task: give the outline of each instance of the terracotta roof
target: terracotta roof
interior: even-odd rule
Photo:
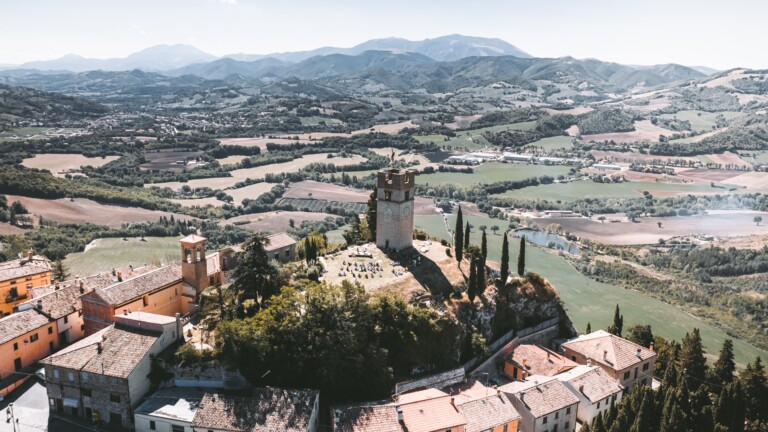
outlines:
[[[196,243],[205,241],[208,240],[204,237],[193,234],[191,234],[181,239],[180,242],[189,243]]]
[[[110,326],[63,349],[42,360],[41,363],[63,368],[79,370],[86,372],[120,378],[127,378],[141,360],[145,358],[154,344],[158,341],[158,337],[143,332],[131,331]],[[98,347],[101,342],[101,353]]]
[[[41,256],[33,256],[31,261],[27,257],[20,259],[13,260],[0,263],[0,281],[4,281],[51,271],[51,265],[49,260]]]
[[[98,288],[105,288],[112,285],[117,282],[117,278],[110,272],[102,272],[90,276],[73,279],[59,283],[60,289],[73,285],[79,286],[82,281],[84,291],[88,292]],[[116,270],[116,274],[119,270],[125,280],[132,278],[156,269],[158,267],[151,265],[134,268],[128,267]],[[55,291],[55,284],[51,284],[45,286],[33,288],[29,290],[30,296],[32,299],[51,293]]]
[[[265,246],[265,250],[268,252],[283,248],[297,243],[297,241],[284,232],[269,235],[268,237],[269,243]]]
[[[179,265],[171,264],[130,279],[117,283],[105,288],[96,288],[95,295],[106,303],[115,306],[119,306],[136,299],[159,288],[181,281],[181,269]]]
[[[0,319],[0,344],[4,343],[47,325],[51,322],[48,318],[34,310],[25,310]]]
[[[42,296],[38,296],[19,305],[20,310],[26,307],[36,308],[40,303],[42,307],[40,311],[54,319],[58,319],[78,311],[82,309],[80,298],[81,294],[79,285],[73,283],[60,288]]]
[[[291,390],[272,388],[259,388],[254,390],[254,394],[249,397],[241,397],[210,393],[205,395],[201,403],[192,423],[193,428],[249,432],[290,432],[307,431],[318,392],[310,390]]]
[[[403,417],[405,426],[409,432],[429,432],[439,430],[443,430],[467,424],[464,417],[451,402],[451,396],[443,393],[444,396],[429,398],[410,403],[403,403],[401,396],[400,407],[403,413]]]
[[[560,381],[556,379],[552,379],[549,381],[534,385],[526,389],[512,392],[513,396],[517,398],[528,410],[535,418],[539,418],[553,412],[578,403],[579,399]],[[506,386],[501,386],[502,391],[506,391]]]
[[[517,347],[508,355],[506,360],[531,375],[553,376],[571,369],[579,365],[578,364],[555,352],[539,346],[535,345],[524,344]]]
[[[396,406],[389,404],[384,405],[365,405],[334,409],[334,413],[338,413],[338,421],[334,418],[335,423],[334,428],[334,432],[406,432],[403,426],[398,420]]]
[[[582,393],[592,404],[622,391],[623,387],[619,384],[601,368],[597,366],[579,366],[579,367],[557,377],[561,381],[566,382],[572,391]]]
[[[520,418],[507,394],[503,393],[496,394],[494,390],[491,396],[473,400],[457,405],[459,412],[463,415],[466,420],[465,432],[482,432],[508,423]]]
[[[595,362],[601,363],[618,371],[622,370],[655,357],[656,353],[646,348],[622,338],[609,333],[603,330],[584,335],[563,344],[563,347],[570,349],[581,354]]]

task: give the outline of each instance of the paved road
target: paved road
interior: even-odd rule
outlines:
[[[28,380],[25,384],[13,392],[0,403],[0,432],[38,432],[42,431],[63,432],[83,432],[92,430],[55,419],[49,419],[49,409],[46,388],[35,377]],[[8,421],[8,415],[6,411],[10,403],[13,403],[14,418],[18,419],[15,430],[12,423]]]

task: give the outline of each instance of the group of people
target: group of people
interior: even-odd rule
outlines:
[[[383,268],[380,262],[373,262],[363,263],[343,261],[342,268],[339,273],[339,276],[346,276],[348,272],[354,279],[358,277],[367,279],[374,278],[377,273],[380,278],[383,277]],[[394,267],[392,272],[395,272]]]

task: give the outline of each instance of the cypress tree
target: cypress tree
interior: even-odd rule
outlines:
[[[680,358],[680,367],[685,370],[684,379],[688,386],[692,390],[697,390],[706,381],[708,365],[707,365],[699,330],[695,327],[691,333],[686,333],[681,345]]]
[[[505,231],[503,238],[501,257],[501,264],[500,273],[501,285],[503,286],[506,282],[509,275],[509,245],[507,233]]]
[[[716,425],[730,432],[742,432],[744,429],[744,425],[746,413],[746,402],[743,387],[738,380],[727,385],[721,390],[715,410],[715,419]]]
[[[590,334],[592,332],[591,329],[591,323],[589,322],[588,321],[586,329],[586,333],[584,334]]]
[[[481,244],[481,251],[482,259],[485,261],[487,258],[487,242],[486,231],[484,230],[482,231]]]
[[[473,256],[470,261],[470,267],[468,285],[468,295],[471,302],[473,302],[477,294],[477,272],[476,261]]]
[[[725,386],[733,381],[734,377],[735,367],[733,348],[733,343],[731,339],[726,339],[723,343],[718,359],[713,366],[713,377],[721,386]]]
[[[463,219],[461,207],[459,207],[457,214],[456,224],[454,234],[454,242],[456,259],[459,267],[463,257],[464,244],[463,239],[464,239],[463,230]]]
[[[616,306],[614,318],[613,325],[608,328],[608,332],[617,336],[621,337],[623,329],[623,315],[621,315],[618,303]]]
[[[470,245],[470,231],[471,231],[469,222],[468,220],[465,224],[464,235],[464,245],[465,249],[469,247]]]
[[[518,274],[522,277],[525,273],[525,247],[526,241],[524,237],[521,237],[519,253],[518,260]]]
[[[374,186],[374,190],[371,193],[368,200],[367,204],[367,208],[366,217],[368,229],[370,236],[368,240],[374,242],[376,241],[377,210],[377,202],[376,189]]]

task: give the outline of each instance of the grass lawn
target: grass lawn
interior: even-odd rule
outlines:
[[[473,174],[444,172],[439,172],[432,174],[425,174],[417,176],[416,179],[418,184],[431,185],[454,184],[464,186],[482,183],[492,183],[502,181],[520,180],[532,177],[538,177],[544,175],[548,175],[557,178],[558,175],[566,175],[570,168],[563,166],[551,166],[513,163],[489,162],[475,168]]]
[[[526,147],[538,147],[548,152],[562,149],[571,150],[573,147],[572,140],[574,138],[566,136],[557,136],[555,137],[550,137],[539,140],[525,146]]]
[[[332,244],[342,244],[346,242],[342,234],[348,229],[349,229],[349,225],[345,225],[337,229],[329,231],[325,233],[328,239],[328,242]]]
[[[705,349],[716,356],[725,338],[732,338],[723,331],[671,305],[639,293],[616,286],[597,282],[586,277],[576,270],[563,258],[547,252],[528,243],[526,250],[527,268],[547,278],[558,290],[568,313],[578,331],[583,332],[589,321],[593,329],[606,328],[612,323],[615,305],[619,304],[625,319],[625,329],[635,324],[651,324],[654,333],[666,338],[680,341],[684,335],[695,327],[700,329]],[[470,243],[480,243],[479,225],[489,226],[487,235],[489,259],[499,262],[501,255],[502,235],[494,235],[489,228],[498,224],[501,233],[508,225],[506,221],[484,217],[464,216],[473,226]],[[768,359],[768,353],[738,339],[734,339],[734,350],[736,362],[743,367],[757,356]],[[429,216],[417,216],[415,224],[433,236],[447,239],[442,215]],[[510,238],[510,268],[516,269],[519,247],[519,239]],[[449,226],[455,226],[455,216],[448,215]]]
[[[522,122],[469,130],[458,132],[456,137],[442,143],[452,148],[467,149],[470,151],[481,150],[488,147],[493,147],[482,135],[485,131],[492,132],[499,132],[510,129],[524,131],[531,130],[536,126],[536,121],[530,121],[526,122]]]
[[[87,276],[101,272],[109,271],[113,268],[119,268],[131,265],[137,267],[154,262],[165,263],[178,260],[180,253],[179,238],[173,237],[145,237],[146,242],[142,242],[137,238],[130,237],[126,242],[119,238],[107,238],[95,240],[94,246],[83,252],[69,254],[63,262],[68,267],[71,277],[80,276]]]
[[[544,199],[551,201],[570,201],[583,198],[633,198],[641,196],[643,191],[649,191],[655,195],[655,192],[669,193],[714,192],[722,191],[722,189],[714,189],[710,186],[705,184],[677,184],[657,182],[629,182],[604,184],[587,180],[572,182],[543,185],[508,191],[502,194],[495,195],[494,197],[527,199],[531,200]]]

